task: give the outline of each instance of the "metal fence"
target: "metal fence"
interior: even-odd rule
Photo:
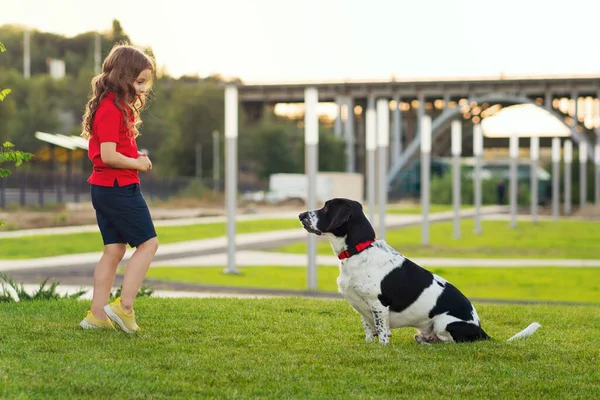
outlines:
[[[90,201],[90,188],[87,182],[89,174],[74,173],[69,175],[63,173],[31,171],[27,170],[16,170],[6,178],[0,179],[0,208],[5,208],[13,203],[22,206],[36,206],[41,207],[69,202],[81,202]],[[188,177],[163,177],[150,174],[141,174],[140,178],[144,196],[149,200],[166,200],[187,190],[192,194],[198,194],[200,187],[198,178]],[[215,185],[212,180],[202,180],[202,185],[206,188],[222,190],[220,181]]]

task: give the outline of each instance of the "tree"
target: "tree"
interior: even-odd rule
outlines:
[[[32,156],[32,154],[19,151],[14,149],[14,146],[9,142],[4,142],[0,148],[0,164],[7,162],[12,162],[17,167],[21,165],[24,161],[28,161]],[[5,89],[0,88],[0,102],[2,102],[10,92],[10,89],[4,88]],[[10,174],[10,170],[6,169],[0,167],[0,178],[4,178]],[[5,52],[6,50],[2,42],[0,42],[0,52]],[[0,221],[0,226],[4,224]]]

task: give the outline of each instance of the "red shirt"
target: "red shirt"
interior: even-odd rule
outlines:
[[[140,182],[137,170],[114,168],[107,165],[102,162],[100,149],[100,144],[106,142],[112,142],[117,143],[116,151],[127,157],[134,158],[138,158],[138,150],[133,131],[129,129],[125,123],[123,112],[115,105],[115,93],[109,92],[102,100],[95,114],[92,129],[92,136],[89,141],[88,156],[93,164],[93,170],[91,175],[88,179],[89,184],[113,187],[116,179],[119,187]]]

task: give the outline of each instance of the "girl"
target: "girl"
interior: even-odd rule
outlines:
[[[88,102],[82,124],[82,136],[89,140],[88,156],[93,164],[93,171],[87,182],[91,185],[91,198],[104,244],[103,254],[95,269],[93,297],[90,311],[80,324],[82,328],[114,328],[111,319],[125,332],[130,333],[139,330],[132,305],[158,247],[158,240],[149,210],[140,189],[139,171],[146,172],[152,170],[152,163],[146,155],[138,151],[136,139],[141,121],[139,113],[145,103],[146,93],[150,88],[155,66],[152,58],[136,48],[128,45],[116,45],[104,61],[101,73],[92,80],[92,97]],[[121,296],[115,302],[107,304],[118,266],[126,252],[126,244],[136,248],[126,267]]]

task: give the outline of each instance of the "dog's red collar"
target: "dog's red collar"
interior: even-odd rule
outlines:
[[[369,247],[374,243],[374,240],[370,240],[363,242],[359,243],[355,246],[348,249],[338,254],[338,258],[341,260],[342,259],[348,258],[363,251]]]

